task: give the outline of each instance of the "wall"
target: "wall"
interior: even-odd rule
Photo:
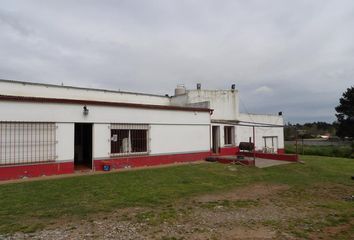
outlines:
[[[219,151],[219,155],[234,155],[239,151],[238,146],[236,141],[237,135],[238,134],[237,131],[236,126],[229,124],[219,124],[213,123],[212,126],[218,126],[219,128],[219,139],[220,146]],[[234,126],[234,131],[233,133],[235,138],[234,143],[235,144],[229,145],[225,145],[225,136],[224,127],[227,126]],[[212,138],[213,140],[212,134],[210,134],[210,147],[212,150]]]
[[[150,129],[151,149],[151,154],[173,153],[184,152],[197,152],[210,151],[209,132],[209,125],[205,124],[206,125],[152,125]]]
[[[74,157],[74,124],[72,123],[58,123],[56,124],[57,128],[56,135],[57,140],[56,151],[57,158],[56,161],[61,162],[69,161],[73,161]]]
[[[284,149],[284,138],[283,127],[257,127],[257,125],[266,124],[272,124],[281,126],[284,124],[282,116],[274,115],[267,115],[245,114],[240,114],[239,121],[245,121],[240,124],[252,124],[246,122],[253,122],[255,126],[255,133],[256,139],[255,144],[256,150],[262,150],[264,146],[264,141],[263,136],[278,136],[278,149]],[[238,145],[241,142],[248,142],[251,136],[253,143],[253,128],[248,126],[237,126],[237,130],[236,141]]]
[[[209,144],[210,112],[178,111],[154,109],[141,109],[122,107],[88,106],[89,112],[88,116],[83,115],[82,105],[51,103],[36,103],[22,102],[0,101],[0,121],[49,122],[56,122],[57,130],[57,138],[56,153],[58,162],[73,161],[74,157],[74,122],[84,122],[93,123],[93,158],[96,159],[110,158],[110,123],[140,123],[151,124],[150,137],[151,155],[167,154],[210,151]]]
[[[214,110],[214,111],[211,117],[212,119],[225,120],[237,120],[239,111],[239,106],[238,91],[236,90],[233,91],[229,90],[187,90],[186,94],[178,96],[171,97],[171,104],[176,105],[187,105],[192,103],[196,103],[208,101],[210,102],[210,108]]]
[[[149,144],[150,150],[149,155],[168,155],[190,153],[210,152],[209,144],[209,125],[172,125],[168,124],[164,125],[160,124],[153,124],[149,126]],[[93,158],[97,160],[102,160],[110,158],[121,158],[118,156],[111,156],[110,151],[111,151],[110,134],[110,124],[94,124],[94,135],[93,154]]]
[[[251,122],[255,123],[266,124],[283,125],[284,123],[283,116],[281,116],[273,114],[252,114],[240,113],[239,116],[238,120],[246,122]]]
[[[170,105],[170,97],[149,94],[145,94],[105,90],[94,89],[63,86],[45,84],[29,83],[13,81],[0,80],[0,94],[16,96],[24,96],[37,97],[54,98],[77,99],[115,102],[138,103],[161,105]]]
[[[111,149],[110,148],[110,124],[95,123],[93,126],[93,158],[96,159],[100,159],[109,157]]]
[[[210,112],[183,111],[154,109],[143,109],[124,107],[102,106],[95,106],[87,105],[89,112],[88,116],[83,115],[83,106],[74,104],[46,103],[14,102],[8,101],[0,101],[0,113],[1,111],[0,121],[21,121],[64,122],[70,123],[75,122],[102,123],[152,123],[187,124],[210,124]]]

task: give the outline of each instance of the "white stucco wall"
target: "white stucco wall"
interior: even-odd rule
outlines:
[[[209,125],[172,125],[168,124],[164,125],[158,124],[149,125],[149,130],[148,138],[150,151],[149,152],[150,155],[185,153],[202,152],[209,151]],[[93,129],[93,159],[102,159],[109,158],[111,149],[110,135],[110,124],[94,124]]]
[[[214,110],[213,115],[212,113],[211,119],[224,120],[237,120],[239,111],[239,107],[238,90],[231,91],[233,90],[187,90],[186,95],[175,96],[171,98],[171,104],[176,105],[186,105],[191,103],[195,103],[209,101],[210,105],[210,108]]]
[[[6,95],[17,96],[38,97],[51,98],[74,99],[85,100],[104,101],[115,102],[136,103],[140,103],[158,105],[170,105],[170,98],[168,97],[155,95],[135,93],[123,92],[107,90],[102,90],[64,86],[48,85],[32,83],[27,83],[12,81],[0,80],[0,94]]]
[[[278,144],[277,148],[284,149],[284,131],[283,127],[257,127],[257,125],[266,124],[272,124],[282,126],[284,123],[283,117],[278,115],[268,115],[246,114],[240,114],[239,117],[241,124],[252,124],[256,126],[255,129],[256,150],[261,150],[264,146],[264,141],[263,137],[267,137],[276,136],[278,140]],[[253,128],[246,126],[237,126],[237,131],[236,140],[238,145],[241,142],[248,142],[251,136],[253,143]]]
[[[56,136],[57,142],[56,149],[57,161],[72,161],[74,158],[74,123],[79,122],[93,123],[93,159],[100,159],[110,157],[110,123],[127,123],[132,124],[136,123],[147,124],[151,124],[150,129],[150,154],[189,153],[187,152],[209,151],[209,136],[210,112],[181,111],[154,109],[141,109],[122,107],[88,106],[90,112],[86,117],[83,113],[83,106],[72,104],[16,102],[8,101],[0,101],[0,121],[41,122],[55,122],[57,127]]]
[[[176,153],[201,152],[210,151],[209,132],[210,125],[152,125],[150,129],[150,140],[151,154]]]
[[[58,122],[77,122],[100,123],[158,123],[181,124],[210,124],[210,112],[183,111],[154,109],[146,109],[122,107],[100,106],[95,106],[87,105],[89,112],[88,116],[83,115],[83,105],[51,103],[39,103],[0,101],[0,121],[27,121]]]
[[[284,123],[283,116],[268,114],[252,114],[240,113],[238,119],[240,121],[250,122],[255,123],[261,123],[268,124],[283,125]]]
[[[72,123],[57,123],[56,126],[57,126],[56,135],[57,144],[56,147],[56,153],[57,157],[56,161],[72,161],[74,158],[74,124]]]
[[[256,150],[262,150],[264,146],[264,141],[263,137],[277,136],[278,140],[278,144],[277,148],[283,148],[282,139],[281,129],[277,128],[266,128],[256,127],[255,130],[255,144]],[[236,139],[238,145],[241,142],[249,142],[249,138],[251,137],[251,141],[253,142],[253,127],[237,126],[237,134],[238,132]]]
[[[99,123],[95,123],[94,125],[93,123],[93,158],[96,159],[100,159],[109,157],[111,149],[110,150],[111,145],[110,136],[110,124]]]

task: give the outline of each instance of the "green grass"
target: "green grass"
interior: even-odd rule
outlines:
[[[350,180],[350,176],[354,174],[354,161],[350,159],[307,156],[302,158],[307,164],[294,164],[262,169],[243,167],[237,167],[237,171],[231,171],[228,165],[214,164],[187,165],[156,169],[151,169],[77,177],[0,185],[0,233],[9,233],[17,231],[32,232],[56,222],[58,218],[80,219],[92,216],[97,213],[112,211],[119,208],[140,206],[147,207],[164,206],[181,199],[208,192],[222,191],[240,186],[244,186],[257,182],[265,182],[281,184],[288,184],[292,189],[289,196],[284,196],[295,201],[306,199],[308,196],[303,195],[303,190],[319,183],[341,184],[347,186],[354,187],[354,181]],[[353,202],[336,204],[338,203],[328,202],[323,207],[341,208],[337,211],[348,212],[348,208],[354,210]],[[168,219],[175,216],[175,210],[167,209],[161,213],[163,218]],[[154,219],[156,213],[146,212],[137,217],[142,219],[149,218]],[[224,204],[231,205],[235,207],[248,207],[242,202],[225,202]]]
[[[304,155],[324,156],[333,157],[339,157],[346,158],[353,157],[354,159],[354,154],[350,145],[346,145],[334,146],[335,145],[324,146],[304,145],[304,149],[303,150],[300,142],[298,145],[298,153],[300,154],[304,153]],[[285,148],[286,153],[292,154],[296,154],[296,149],[295,145],[291,144],[287,144],[286,143]]]

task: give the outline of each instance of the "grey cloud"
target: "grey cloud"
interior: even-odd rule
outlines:
[[[334,121],[334,107],[342,92],[353,83],[354,67],[354,2],[350,0],[335,1],[325,0],[304,0],[294,1],[272,0],[268,1],[258,0],[245,1],[241,0],[177,0],[173,1],[157,0],[139,0],[112,1],[79,0],[75,1],[3,0],[0,7],[0,78],[16,79],[20,80],[70,84],[93,87],[100,87],[134,91],[143,91],[163,94],[172,93],[176,83],[183,83],[193,88],[197,82],[201,82],[204,88],[228,88],[234,82],[240,90],[241,98],[249,112],[274,113],[282,109],[290,121],[313,121],[317,120]],[[265,88],[271,89],[271,94],[265,94],[255,90]]]

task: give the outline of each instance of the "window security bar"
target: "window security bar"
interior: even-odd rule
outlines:
[[[54,123],[24,122],[0,122],[0,165],[4,165],[23,164],[45,162],[55,161],[56,155],[56,126]]]
[[[145,124],[111,124],[111,155],[126,156],[132,155],[147,154],[149,151],[149,140],[148,142],[149,125]]]

